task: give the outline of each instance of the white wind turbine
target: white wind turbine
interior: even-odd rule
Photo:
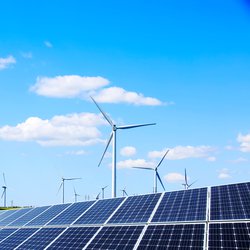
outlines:
[[[4,183],[3,187],[2,185],[3,191],[1,198],[4,198],[4,207],[6,207],[6,202],[7,190],[7,186],[4,172],[3,175],[3,179]]]
[[[58,192],[58,194],[62,187],[62,202],[64,205],[64,182],[67,181],[68,181],[80,179],[82,178],[66,178],[62,177],[62,181],[59,187]]]
[[[74,192],[75,202],[77,202],[77,197],[81,196],[76,192],[76,191],[74,187]]]
[[[141,124],[131,125],[119,126],[118,126],[112,122],[112,121],[109,117],[100,107],[95,100],[91,97],[91,98],[95,104],[106,120],[110,125],[112,129],[112,131],[103,154],[99,163],[98,165],[99,167],[107,150],[109,146],[112,139],[113,139],[113,147],[112,166],[112,198],[115,198],[116,196],[116,133],[117,129],[128,129],[145,126],[154,125],[157,123]]]
[[[153,170],[154,172],[154,187],[153,189],[154,193],[157,193],[157,179],[159,180],[165,192],[165,188],[158,172],[158,169],[161,164],[168,153],[169,151],[168,149],[158,164],[155,168],[145,167],[132,167],[135,168],[140,169]]]
[[[187,178],[186,167],[185,169],[185,183],[181,185],[183,185],[185,190],[188,190],[197,180],[190,184],[188,184]]]

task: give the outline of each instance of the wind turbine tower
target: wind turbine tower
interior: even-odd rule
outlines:
[[[153,170],[154,172],[154,187],[153,189],[154,193],[157,193],[157,179],[159,180],[165,192],[165,188],[158,172],[158,169],[159,167],[162,163],[167,154],[168,154],[169,150],[168,149],[158,164],[155,168],[145,167],[132,167],[135,168],[140,169]]]
[[[75,203],[77,202],[77,197],[81,196],[78,194],[77,193],[74,187],[74,191]]]
[[[3,187],[2,185],[3,191],[1,198],[4,198],[4,207],[6,207],[6,202],[7,190],[7,186],[4,172],[3,175],[3,179],[4,183]]]
[[[62,181],[58,190],[58,193],[61,189],[62,187],[62,202],[64,205],[64,193],[65,189],[64,184],[65,181],[68,181],[80,179],[82,178],[66,178],[62,177]]]
[[[143,124],[129,125],[122,126],[118,126],[115,124],[113,122],[110,118],[100,107],[95,100],[91,97],[92,100],[95,104],[106,120],[110,125],[112,129],[112,131],[109,139],[103,154],[99,163],[98,165],[99,167],[107,150],[109,146],[112,139],[113,139],[113,145],[112,164],[112,198],[115,198],[116,196],[116,131],[119,129],[128,129],[145,126],[155,125],[156,123]]]

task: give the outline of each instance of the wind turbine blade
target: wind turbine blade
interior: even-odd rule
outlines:
[[[169,150],[166,151],[166,152],[156,167],[156,169],[160,166],[167,154],[168,154]]]
[[[2,194],[1,199],[2,199],[6,191],[5,188]]]
[[[58,190],[57,195],[59,193],[62,187],[63,183],[62,181],[61,183]]]
[[[77,195],[75,188],[74,186],[74,194]]]
[[[152,125],[156,125],[156,123],[151,123],[147,124],[141,124],[129,125],[121,126],[117,126],[117,129],[129,129],[139,127],[148,126]]]
[[[153,168],[141,167],[131,167],[133,168],[140,169],[153,170],[155,170]]]
[[[125,195],[128,196],[127,192],[124,190]]]
[[[109,185],[106,186],[102,188],[103,190],[107,188],[108,186]]]
[[[188,189],[190,187],[197,182],[197,180],[195,181],[189,185],[188,184]]]
[[[157,171],[156,173],[157,177],[159,180],[165,192],[165,188],[159,174],[158,173]]]
[[[64,180],[74,180],[81,179],[83,178],[64,178]]]
[[[5,186],[7,186],[5,176],[4,172],[3,174],[3,178]]]
[[[93,99],[90,95],[90,97],[97,107],[104,117],[113,128],[113,124],[114,125],[112,121],[108,116],[101,108],[94,99],[94,97]]]
[[[101,158],[99,163],[98,166],[99,167],[103,159],[106,152],[113,137],[113,133],[111,133],[110,137],[104,151]]]

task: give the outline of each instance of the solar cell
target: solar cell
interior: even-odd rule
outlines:
[[[154,194],[137,196],[128,197],[124,203],[122,205],[111,218],[108,222],[109,223],[130,223],[143,222],[147,222],[152,212],[156,205],[157,201],[158,201],[161,194],[157,193],[158,194]]]
[[[33,219],[44,211],[50,207],[48,206],[42,206],[44,207],[39,207],[35,208],[28,213],[27,213],[19,218],[8,225],[9,226],[22,226],[29,222],[29,221]]]
[[[217,220],[240,219],[250,219],[250,183],[243,183],[239,184],[235,184],[213,187],[211,189],[211,199],[210,220]]]
[[[47,223],[56,216],[70,205],[71,204],[62,204],[58,205],[55,205],[51,207],[43,213],[37,217],[32,220],[27,224],[24,226],[38,226],[45,225]]]
[[[207,188],[202,188],[200,189],[192,189],[165,193],[163,198],[151,222],[159,222],[180,221],[189,221],[206,220],[207,192]]]
[[[65,228],[42,228],[42,229],[38,231],[31,237],[26,241],[23,244],[19,245],[17,249],[37,249],[35,250],[43,249],[59,235]]]
[[[250,248],[250,222],[246,223],[226,223],[210,224],[209,227],[209,250],[218,249],[225,249],[229,250],[232,249],[249,250]]]
[[[178,224],[174,225],[149,225],[137,249],[139,250],[150,249],[176,249],[180,250],[193,249],[203,249],[204,241],[204,234],[205,224]]]
[[[63,250],[67,250],[74,249],[74,250],[78,249],[82,249],[93,236],[97,231],[100,227],[72,227],[70,228],[69,228],[57,239],[47,248],[45,249],[52,249],[59,250],[57,249]]]
[[[18,229],[4,229],[0,230],[0,242],[8,236],[17,230]]]
[[[35,228],[21,228],[7,238],[4,239],[0,244],[0,249],[9,250],[9,249],[12,250],[16,247],[22,242],[30,236],[37,230],[39,229]]]
[[[137,241],[143,229],[143,226],[110,226],[106,227],[103,227],[87,247],[86,249],[122,249],[120,250],[132,249]]]
[[[86,201],[88,202],[83,202],[75,203],[63,212],[49,223],[47,224],[50,225],[63,225],[70,224],[76,220],[82,213],[92,205],[95,201]]]
[[[74,224],[101,224],[105,222],[115,210],[121,203],[124,199],[125,198],[117,198],[115,199],[110,199],[100,200],[76,221]]]
[[[9,224],[25,214],[31,211],[33,209],[29,208],[25,208],[27,209],[22,209],[18,210],[14,213],[12,213],[12,214],[1,221],[0,222],[0,226],[5,226]]]

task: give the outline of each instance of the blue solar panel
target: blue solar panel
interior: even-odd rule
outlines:
[[[206,220],[207,193],[207,188],[202,188],[200,189],[195,189],[185,190],[173,192],[169,192],[165,193],[163,198],[151,222],[157,222],[180,221],[189,221]]]
[[[9,224],[25,214],[31,211],[31,208],[26,208],[28,209],[24,209],[16,210],[18,211],[14,213],[9,216],[1,221],[0,222],[0,226],[5,226]]]
[[[95,237],[91,242],[86,249],[119,249],[124,250],[129,249],[133,249],[143,229],[143,226],[111,226],[107,227],[103,227],[101,230]]]
[[[30,249],[34,249],[36,250],[43,249],[57,237],[65,228],[42,228],[42,229],[38,231],[31,237],[26,241],[20,245],[19,246],[17,249],[26,249],[24,250]]]
[[[180,250],[193,249],[203,249],[204,241],[204,234],[205,224],[178,224],[174,225],[149,225],[137,249],[139,250],[150,249],[176,249]]]
[[[5,219],[9,216],[17,212],[19,210],[8,210],[6,211],[2,211],[4,212],[0,214],[0,221],[4,220]]]
[[[120,204],[124,199],[125,198],[115,198],[117,199],[112,199],[100,200],[76,221],[74,224],[101,224],[105,222]]]
[[[43,213],[37,217],[32,220],[27,224],[24,226],[37,226],[44,225],[54,218],[56,216],[70,205],[71,204],[62,204],[58,205],[55,205],[51,207]]]
[[[22,226],[29,222],[29,221],[33,219],[37,216],[43,212],[50,207],[48,206],[42,206],[44,207],[39,207],[35,208],[28,213],[27,213],[19,218],[8,225],[9,226]]]
[[[250,219],[250,183],[240,183],[242,184],[237,184],[221,186],[211,188],[211,199],[210,220],[217,220],[240,219]]]
[[[157,201],[158,201],[161,194],[156,194],[145,195],[129,197],[126,200],[118,210],[111,218],[108,222],[109,223],[130,223],[143,222],[147,222],[152,212],[156,205]]]
[[[246,223],[226,223],[210,224],[209,227],[209,250],[225,249],[228,250],[232,249],[249,250],[250,248],[250,222]]]
[[[8,236],[17,230],[18,229],[11,229],[7,228],[9,229],[4,229],[0,230],[0,242],[6,238]]]
[[[47,249],[52,249],[59,250],[57,249],[64,250],[69,250],[74,249],[72,250],[82,249],[93,236],[97,231],[100,227],[71,227],[66,230],[62,235],[51,244]]]
[[[22,242],[30,236],[37,230],[39,230],[36,228],[24,228],[17,230],[17,231],[1,242],[0,243],[0,249],[7,250],[12,250],[16,247]]]
[[[82,213],[92,205],[95,201],[90,201],[86,202],[83,202],[75,203],[66,210],[63,212],[49,223],[47,224],[50,225],[63,225],[70,224],[76,220]]]

